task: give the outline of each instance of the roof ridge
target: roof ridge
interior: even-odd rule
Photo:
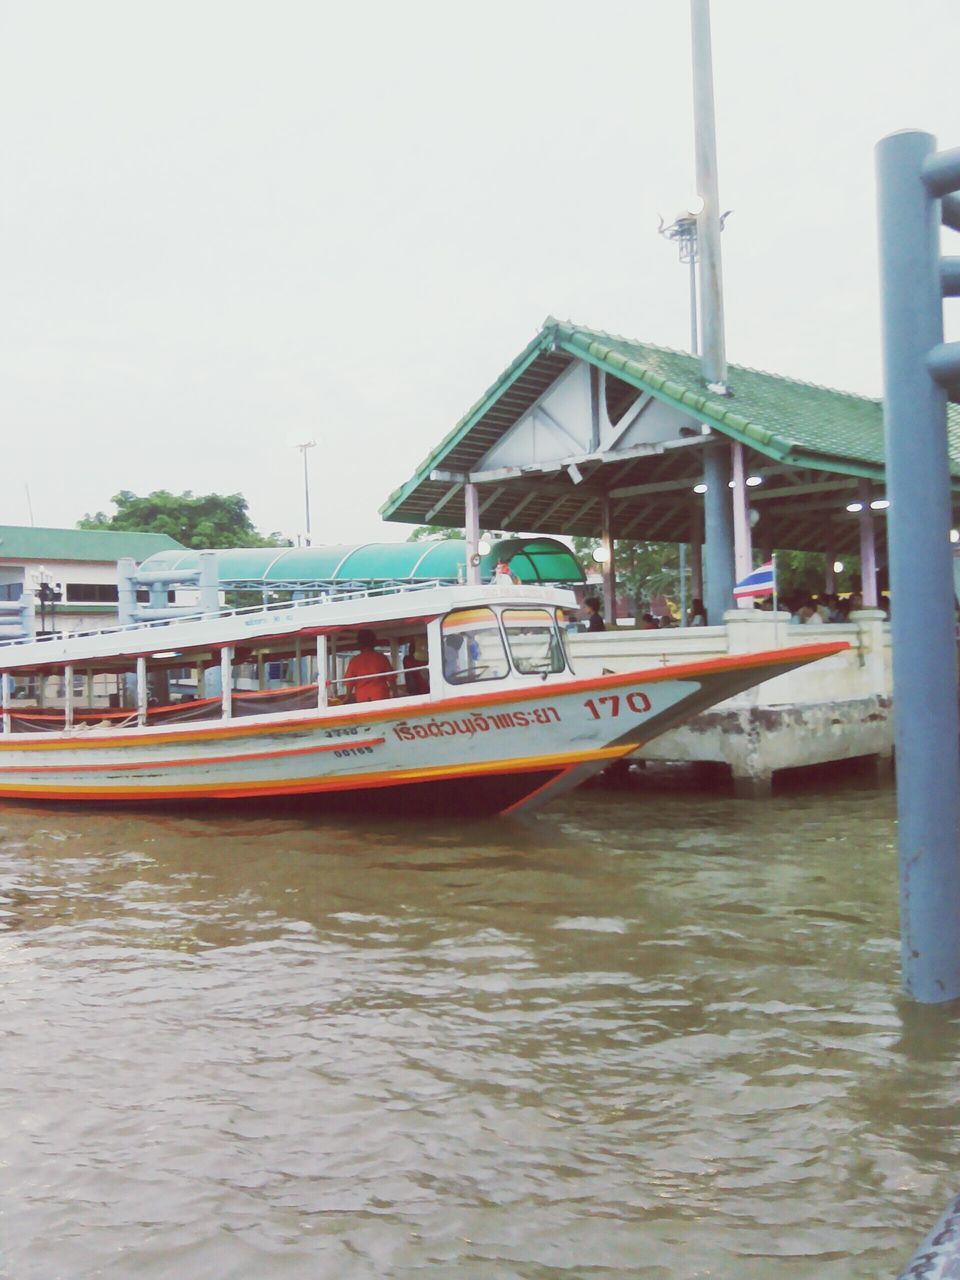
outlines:
[[[762,369],[750,365],[728,362],[729,369],[775,379],[781,382],[788,382],[796,386],[821,391],[859,401],[867,401],[873,404],[882,404],[882,398],[873,396]],[[553,326],[568,328],[572,332],[580,332],[600,338],[606,338],[670,355],[685,357],[691,360],[699,360],[700,357],[690,352],[602,330],[595,329],[569,321],[560,321],[547,317]]]

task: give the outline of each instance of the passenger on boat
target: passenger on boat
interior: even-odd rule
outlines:
[[[403,659],[404,681],[408,695],[414,695],[425,694],[429,692],[429,679],[426,660],[417,655],[417,642],[413,641],[409,645],[406,654]]]
[[[347,702],[362,703],[392,697],[395,691],[396,679],[388,658],[375,648],[377,642],[374,631],[362,628],[357,635],[358,653],[350,660],[345,673],[345,680],[348,686]]]

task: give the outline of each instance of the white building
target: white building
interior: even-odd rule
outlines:
[[[165,534],[93,530],[0,526],[0,601],[15,602],[25,593],[33,593],[37,601],[36,624],[38,631],[79,630],[106,625],[117,618],[117,560],[130,556],[139,562],[161,550],[180,548],[180,544]]]

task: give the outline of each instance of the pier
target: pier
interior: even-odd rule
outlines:
[[[769,794],[776,771],[872,757],[882,771],[889,767],[893,752],[891,630],[881,609],[866,609],[852,613],[850,623],[819,627],[791,624],[789,614],[728,610],[723,626],[643,631],[617,629],[571,636],[571,652],[578,672],[590,675],[642,666],[674,665],[711,658],[838,639],[847,641],[849,649],[809,667],[769,680],[724,702],[662,736],[637,752],[637,759],[718,764],[729,767],[737,796],[760,797]]]

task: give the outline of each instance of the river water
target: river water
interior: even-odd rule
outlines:
[[[892,792],[862,780],[820,780],[761,803],[738,802],[667,768],[621,791],[583,790],[533,821],[410,824],[336,819],[81,815],[10,807],[0,812],[0,1273],[12,1280],[181,1277],[192,1279],[618,1277],[816,1280],[894,1276],[960,1183],[960,1011],[911,1007],[900,999]]]

